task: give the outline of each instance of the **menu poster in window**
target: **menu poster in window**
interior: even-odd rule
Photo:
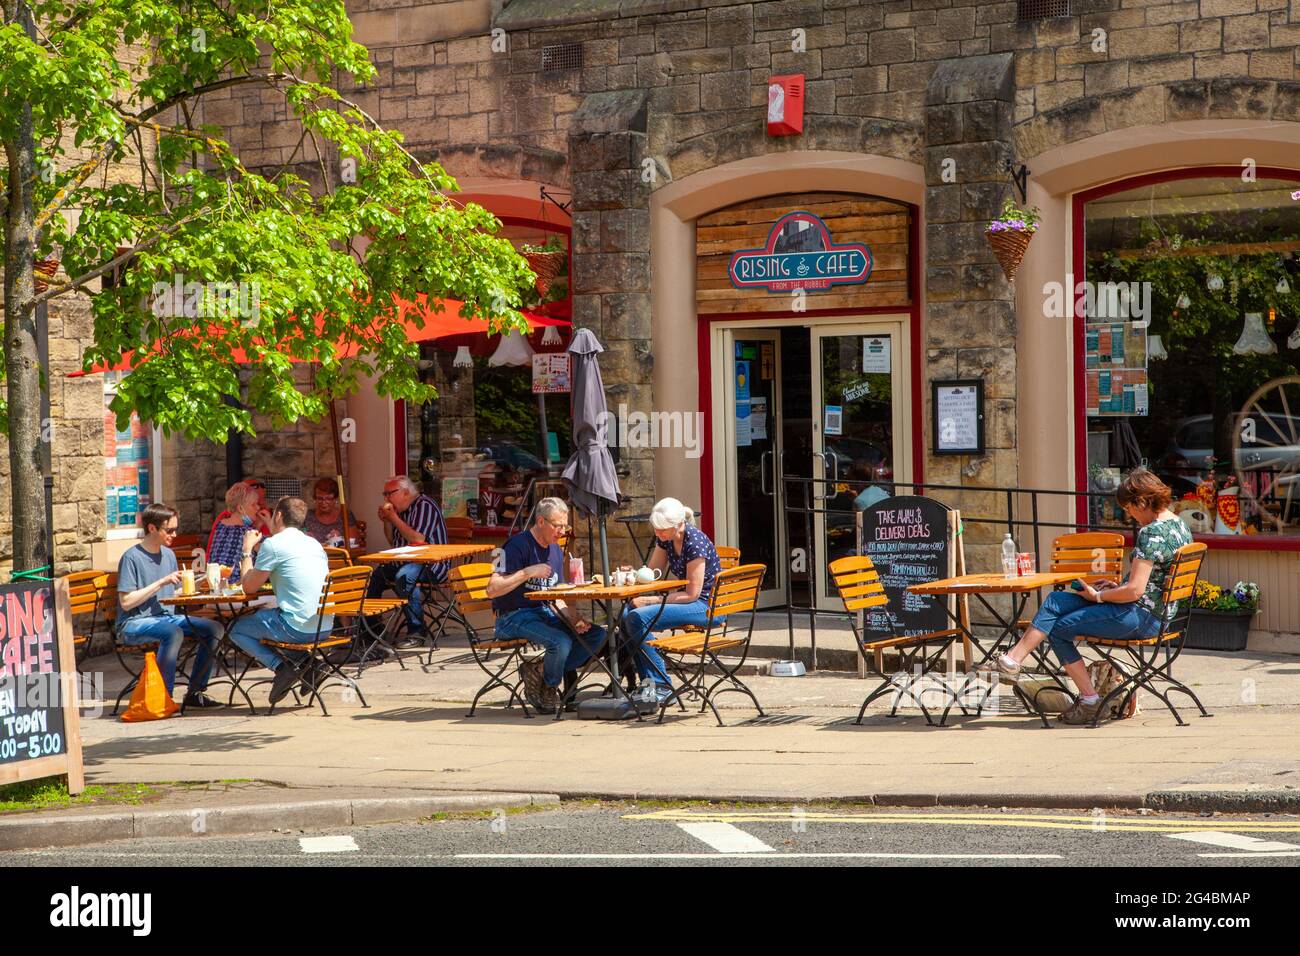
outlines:
[[[932,381],[932,402],[934,455],[984,454],[984,441],[983,380],[952,381]]]
[[[911,636],[945,630],[953,626],[941,597],[914,594],[906,589],[911,585],[952,577],[956,553],[951,509],[937,500],[920,496],[896,496],[880,500],[858,513],[858,553],[871,558],[888,598],[888,606],[864,612],[865,635],[871,640],[893,636]]]
[[[540,353],[533,355],[532,368],[532,392],[540,394],[567,393],[571,391],[570,378],[570,363],[568,353]]]
[[[475,477],[445,477],[442,482],[443,512],[446,517],[469,517],[468,505],[471,500],[477,502],[479,494],[479,479]]]
[[[867,373],[891,373],[890,339],[887,335],[876,337],[863,337],[863,355],[862,372]]]
[[[65,581],[26,582],[0,587],[0,784],[67,774],[69,791],[75,795],[84,789],[74,650],[68,586]]]
[[[1146,416],[1149,412],[1148,372],[1144,369],[1116,368],[1112,369],[1086,369],[1086,410],[1088,415],[1093,417],[1116,416]]]

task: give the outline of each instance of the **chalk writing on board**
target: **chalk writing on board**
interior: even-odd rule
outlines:
[[[950,541],[946,506],[932,499],[916,496],[899,496],[878,501],[862,513],[860,552],[872,558],[888,598],[888,609],[868,611],[865,616],[865,627],[869,637],[908,636],[942,630],[951,627],[941,598],[915,594],[907,590],[910,585],[948,577]]]

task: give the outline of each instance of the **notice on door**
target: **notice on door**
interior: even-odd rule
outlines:
[[[837,436],[842,435],[843,423],[843,413],[842,406],[834,405],[826,405],[824,415],[824,435],[829,436]]]
[[[746,360],[736,360],[735,366],[736,422],[736,443],[738,447],[746,447],[752,445],[751,401],[750,374],[751,362]]]
[[[863,342],[863,373],[891,373],[891,360],[890,339],[887,335],[879,337],[864,337]]]
[[[767,440],[768,436],[766,425],[767,409],[767,397],[752,397],[750,404],[750,435],[752,440],[757,441]]]

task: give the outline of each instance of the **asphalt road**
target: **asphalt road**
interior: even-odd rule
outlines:
[[[1013,866],[1130,865],[1190,868],[1219,866],[1294,867],[1300,860],[1300,817],[1143,814],[1131,811],[1110,812],[932,809],[751,807],[735,809],[604,804],[547,811],[450,818],[415,824],[376,825],[317,832],[119,842],[91,847],[0,853],[0,867],[27,866],[334,866],[369,865],[563,866],[567,865],[762,866],[793,864],[808,866]]]

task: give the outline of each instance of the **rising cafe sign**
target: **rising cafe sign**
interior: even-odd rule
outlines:
[[[873,261],[870,249],[862,243],[835,244],[823,219],[809,212],[798,211],[785,214],[774,224],[763,248],[736,251],[732,256],[729,265],[729,277],[736,288],[759,288],[775,293],[801,289],[809,291],[827,289],[835,285],[865,284],[872,270]]]

